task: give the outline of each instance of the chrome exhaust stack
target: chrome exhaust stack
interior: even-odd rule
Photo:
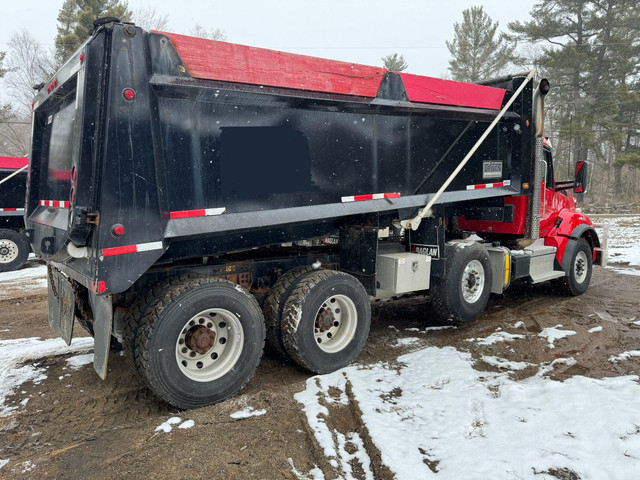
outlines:
[[[543,148],[544,144],[544,99],[550,88],[550,85],[547,79],[542,79],[534,92],[533,99],[533,119],[535,135],[534,160],[533,185],[533,190],[530,208],[530,220],[526,233],[526,238],[530,240],[535,240],[539,238],[540,230],[541,205],[542,199],[542,183],[546,170],[546,165]]]

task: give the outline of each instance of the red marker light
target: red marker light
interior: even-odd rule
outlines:
[[[123,93],[123,95],[126,100],[131,101],[135,98],[135,92],[131,89],[125,89]]]
[[[121,225],[115,225],[112,230],[114,235],[116,236],[120,236],[124,235],[125,231],[124,227]]]
[[[79,57],[80,64],[81,63],[83,63],[84,57],[82,53],[81,53]]]

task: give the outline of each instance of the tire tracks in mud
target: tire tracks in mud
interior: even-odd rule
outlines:
[[[136,429],[148,423],[148,419],[169,414],[168,406],[161,402],[131,377],[114,375],[102,382],[90,367],[72,371],[65,361],[70,355],[43,358],[38,368],[44,368],[47,379],[34,383],[23,384],[14,395],[7,399],[7,406],[19,407],[7,417],[0,419],[0,433],[4,439],[0,448],[0,458],[12,458],[12,465],[29,460],[36,464],[87,443],[97,441],[101,444],[104,439],[113,437],[119,430]],[[112,368],[123,369],[124,359],[118,356],[112,356]],[[115,454],[120,453],[118,445],[111,447]],[[51,424],[57,425],[52,429]]]
[[[382,454],[375,445],[362,418],[362,412],[353,392],[351,383],[347,378],[344,385],[344,390],[334,387],[329,388],[327,394],[320,392],[318,396],[318,403],[328,411],[327,415],[319,413],[317,420],[326,427],[327,431],[331,434],[331,447],[335,453],[334,457],[327,455],[327,445],[322,445],[318,438],[318,433],[306,419],[305,424],[308,437],[313,448],[312,454],[318,466],[323,472],[326,478],[351,478],[359,480],[393,480],[396,476],[382,463]]]

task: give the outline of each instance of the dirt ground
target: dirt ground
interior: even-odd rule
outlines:
[[[8,417],[0,418],[0,458],[11,460],[0,472],[1,479],[87,479],[140,478],[171,479],[203,478],[214,479],[297,479],[290,459],[298,472],[309,472],[316,464],[329,479],[337,476],[318,445],[294,394],[304,389],[308,373],[266,351],[256,375],[239,396],[218,405],[190,411],[179,411],[167,406],[138,384],[123,357],[116,352],[111,355],[107,380],[102,382],[89,364],[71,372],[63,356],[47,357],[38,362],[47,367],[47,379],[38,384],[25,383],[7,404],[20,407]],[[450,346],[469,351],[479,360],[484,355],[537,364],[571,356],[578,362],[572,366],[558,364],[549,375],[559,380],[575,375],[601,377],[640,373],[640,357],[613,364],[608,357],[640,348],[639,304],[640,276],[623,275],[601,268],[594,268],[591,287],[584,296],[571,298],[558,295],[550,286],[512,287],[505,296],[492,298],[484,315],[475,322],[455,329],[432,330],[420,335],[414,330],[437,325],[425,296],[374,303],[371,335],[357,363],[392,362],[401,354],[426,346]],[[0,339],[30,337],[53,338],[47,323],[46,291],[21,294],[19,290],[0,300]],[[391,479],[394,475],[381,463],[380,454],[368,438],[357,407],[336,406],[331,406],[330,418],[342,430],[362,433],[376,479]],[[498,330],[526,335],[526,341],[481,346],[466,339],[490,336]],[[559,325],[577,334],[555,341],[555,349],[549,349],[547,340],[538,336],[542,329]],[[155,432],[155,428],[173,416],[195,421],[193,429],[173,429],[171,433]],[[234,420],[229,415],[249,407],[268,410],[263,416]],[[398,339],[418,336],[420,341],[398,348]],[[516,372],[520,379],[537,373],[537,366]],[[478,360],[475,367],[487,372],[498,369]],[[601,325],[602,331],[595,335],[587,330]],[[29,396],[26,407],[18,405]]]

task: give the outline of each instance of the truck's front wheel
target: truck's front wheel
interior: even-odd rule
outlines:
[[[225,280],[203,277],[187,279],[162,291],[154,305],[149,306],[141,322],[135,345],[135,360],[139,371],[156,394],[172,405],[185,409],[196,408],[222,401],[238,393],[255,373],[263,351],[265,333],[263,316],[256,299],[239,286]]]
[[[492,278],[492,274],[490,262],[487,252],[480,244],[446,245],[446,272],[443,278],[434,279],[430,288],[430,295],[433,306],[442,317],[459,322],[469,322],[481,315],[487,303],[490,293]]]
[[[564,292],[568,295],[573,296],[581,295],[586,292],[589,286],[592,272],[593,254],[588,242],[584,239],[580,239],[577,243],[576,248],[573,250],[568,272],[566,277],[562,279]]]

